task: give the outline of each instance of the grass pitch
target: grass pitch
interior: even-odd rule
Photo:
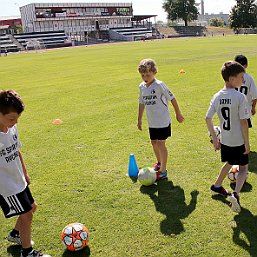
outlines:
[[[236,54],[245,54],[249,60],[248,72],[257,80],[257,63],[256,36],[245,35],[207,38],[190,38],[102,45],[16,54],[0,58],[0,81],[2,89],[15,89],[20,93],[26,105],[26,110],[22,115],[18,124],[21,140],[23,144],[22,151],[32,182],[30,186],[39,208],[33,219],[33,239],[36,243],[34,247],[55,257],[86,256],[106,257],[143,256],[215,257],[236,255],[240,257],[257,256],[257,208],[256,204],[257,142],[256,132],[257,120],[253,117],[253,127],[250,131],[251,152],[250,159],[250,174],[241,196],[242,212],[238,215],[230,211],[227,200],[218,198],[212,199],[209,188],[215,179],[221,166],[220,153],[214,152],[208,138],[204,119],[211,97],[224,85],[219,70],[225,61],[233,59]],[[169,153],[168,169],[169,173],[169,181],[145,188],[138,183],[132,183],[126,175],[128,166],[129,154],[134,153],[139,167],[152,165],[155,161],[149,139],[146,118],[143,124],[143,131],[137,131],[138,87],[141,79],[137,71],[137,65],[142,58],[152,58],[156,60],[159,70],[156,78],[164,81],[175,95],[185,118],[184,124],[177,124],[172,107],[170,108],[173,119],[173,137],[167,141]],[[60,233],[64,226],[73,222],[81,222],[89,228],[90,234],[89,246],[84,251],[73,254],[65,251],[60,239]],[[8,243],[4,238],[15,223],[15,218],[6,219],[0,214],[0,257],[10,256],[19,257],[19,248]],[[54,125],[50,122],[57,117],[64,122],[60,125]],[[224,185],[226,189],[230,187],[229,181],[225,180]],[[182,69],[186,70],[184,74],[178,73]]]

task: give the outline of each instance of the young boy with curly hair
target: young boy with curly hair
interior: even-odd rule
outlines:
[[[182,123],[184,119],[174,95],[162,81],[156,79],[155,76],[157,74],[157,70],[156,63],[151,59],[143,59],[139,65],[138,70],[141,75],[143,82],[139,85],[140,93],[139,98],[138,121],[137,126],[139,130],[142,130],[142,120],[144,109],[146,109],[146,113],[148,122],[149,131],[151,142],[155,156],[157,161],[153,168],[157,171],[157,180],[163,179],[167,178],[167,168],[166,170],[168,155],[168,151],[166,145],[166,139],[171,136],[171,118],[168,106],[168,102],[170,101],[174,109],[176,114],[176,118],[178,122]]]

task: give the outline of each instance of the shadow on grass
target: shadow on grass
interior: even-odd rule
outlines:
[[[7,250],[8,256],[16,257],[20,257],[21,253],[21,246],[19,245],[12,245],[8,247]]]
[[[229,198],[226,198],[220,195],[212,195],[212,199],[223,202],[225,204],[229,206],[230,202],[231,201],[227,200]]]
[[[249,171],[255,173],[257,173],[257,153],[253,151],[251,151],[249,155]]]
[[[257,216],[254,216],[248,209],[242,208],[240,213],[234,217],[234,221],[236,222],[236,226],[233,230],[233,241],[239,246],[249,252],[250,256],[255,257],[257,257]]]
[[[245,182],[241,190],[241,192],[251,192],[252,190],[252,185],[250,183],[246,182]],[[233,190],[234,192],[236,185],[236,183],[230,183],[230,186]]]
[[[181,220],[189,216],[194,210],[196,206],[197,200],[198,191],[191,191],[191,200],[188,206],[185,202],[185,198],[184,191],[180,186],[174,186],[172,182],[167,180],[157,181],[157,185],[153,185],[149,187],[141,186],[140,191],[144,194],[148,194],[151,199],[154,203],[157,211],[165,215],[167,219],[161,221],[160,228],[161,232],[165,235],[174,236],[179,234],[185,231],[183,224]]]
[[[88,246],[83,249],[79,251],[75,252],[72,252],[67,250],[66,249],[62,255],[62,257],[85,257],[90,256],[90,248]],[[7,248],[8,257],[9,256],[16,257],[20,257],[21,251],[21,246],[17,245],[12,245]]]
[[[67,250],[66,249],[62,256],[63,257],[74,257],[72,256],[81,257],[85,257],[90,256],[90,249],[87,245],[86,247],[79,251],[72,252]]]

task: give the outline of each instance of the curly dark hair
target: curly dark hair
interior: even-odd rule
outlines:
[[[20,96],[13,90],[0,90],[0,112],[5,115],[11,112],[15,112],[19,114],[24,110],[25,106]]]

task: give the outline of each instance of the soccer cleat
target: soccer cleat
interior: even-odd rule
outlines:
[[[233,211],[237,213],[239,213],[241,211],[241,207],[239,201],[239,197],[237,193],[235,192],[233,192],[230,197],[230,206],[232,210]]]
[[[157,173],[156,171],[156,175],[157,175],[156,181],[158,181],[162,180],[167,179],[167,170],[163,172],[158,171]]]
[[[218,195],[216,194],[221,195],[224,197],[228,197],[226,196],[231,195],[231,193],[223,187],[222,186],[220,187],[215,187],[213,184],[210,189],[210,191],[211,191],[213,195]]]
[[[52,256],[48,255],[41,253],[41,252],[34,249],[26,256],[22,256],[24,255],[21,253],[21,257],[50,257]]]
[[[21,245],[21,240],[19,235],[12,236],[11,233],[12,232],[10,232],[7,237],[7,240],[10,242],[14,243],[18,245]]]
[[[154,164],[152,168],[156,171],[159,171],[160,170],[160,166],[161,166],[160,162],[158,162]]]
[[[10,242],[17,244],[17,245],[21,245],[22,243],[21,242],[20,235],[17,235],[17,234],[14,236],[11,235],[11,232],[10,232],[7,237],[7,240]],[[31,245],[34,245],[34,241],[31,240]]]

